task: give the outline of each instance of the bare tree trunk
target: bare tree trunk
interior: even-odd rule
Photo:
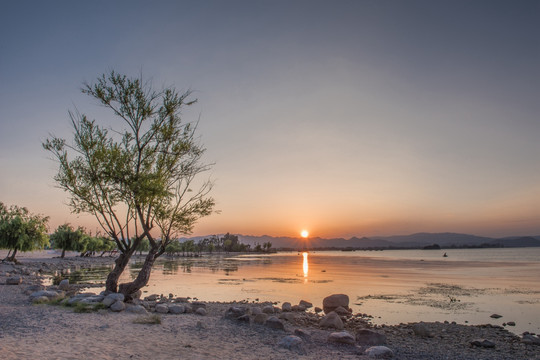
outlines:
[[[159,246],[151,247],[146,257],[142,267],[134,281],[128,283],[124,283],[119,285],[119,292],[125,295],[126,301],[129,301],[133,299],[133,295],[143,287],[147,285],[150,278],[151,270],[154,263],[157,257]]]
[[[106,291],[117,292],[118,288],[118,284],[119,278],[127,266],[134,251],[133,249],[130,249],[126,252],[121,252],[119,256],[115,261],[115,266],[112,271],[108,274],[106,282]]]
[[[63,259],[65,255],[65,251],[67,250],[63,249],[62,248],[61,258]]]

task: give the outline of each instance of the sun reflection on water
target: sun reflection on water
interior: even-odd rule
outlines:
[[[304,283],[307,283],[307,279],[309,267],[308,262],[308,254],[307,252],[303,252],[302,254],[303,256],[303,269],[304,279]]]

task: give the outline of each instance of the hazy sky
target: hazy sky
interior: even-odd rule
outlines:
[[[52,181],[58,167],[40,145],[51,134],[70,138],[68,110],[76,109],[107,124],[107,113],[79,91],[82,83],[112,69],[137,77],[141,72],[157,86],[168,85],[194,90],[199,103],[184,114],[188,121],[201,117],[199,132],[207,149],[206,162],[216,162],[211,174],[216,183],[213,193],[221,213],[202,220],[195,229],[195,236],[227,232],[235,233],[298,236],[302,227],[310,230],[312,237],[365,236],[451,231],[491,236],[540,235],[540,1],[432,1],[329,1],[6,1],[1,4],[0,21],[0,202],[28,207],[31,211],[49,215],[51,230],[65,221],[95,229],[97,225],[90,216],[71,216],[66,196]]]

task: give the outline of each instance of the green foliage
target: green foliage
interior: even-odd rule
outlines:
[[[137,317],[137,318],[133,320],[133,323],[138,324],[151,324],[149,325],[156,324],[161,324],[161,318],[159,315],[153,314],[149,314],[149,315]]]
[[[74,304],[74,312],[77,313],[87,313],[99,311],[99,310],[108,308],[102,303],[92,304],[85,304],[78,302]]]
[[[8,253],[7,259],[11,261],[16,261],[15,258],[17,251],[31,251],[43,248],[49,244],[49,239],[47,233],[47,227],[48,217],[44,217],[40,215],[32,214],[24,207],[19,207],[14,205],[8,208],[0,201],[0,248],[6,249],[10,249],[11,257]]]
[[[85,233],[83,228],[79,227],[76,231],[70,224],[64,224],[60,225],[50,237],[51,243],[53,248],[58,249],[62,249],[61,259],[65,257],[65,251],[80,251],[85,247],[85,243],[88,237]]]
[[[139,245],[136,249],[137,252],[138,250],[141,256],[142,254],[142,252],[146,252],[149,251],[150,247],[150,243],[148,239],[146,238],[145,238],[140,241]],[[165,251],[167,251],[166,249]],[[167,250],[167,247],[166,248]]]
[[[129,255],[138,248],[142,239],[146,237],[158,256],[165,251],[166,245],[180,234],[189,234],[199,218],[210,214],[214,206],[214,200],[207,196],[212,186],[210,181],[201,182],[195,192],[195,176],[209,169],[208,165],[200,163],[205,149],[196,142],[194,124],[183,122],[180,115],[183,108],[193,104],[197,100],[188,100],[191,95],[190,90],[181,94],[171,87],[156,92],[149,84],[137,78],[129,78],[113,71],[100,77],[94,84],[85,84],[82,91],[100,102],[123,122],[123,126],[111,130],[111,125],[101,126],[83,114],[70,113],[74,134],[73,144],[68,144],[64,139],[53,137],[42,144],[59,163],[59,170],[55,178],[58,185],[71,195],[70,205],[75,213],[90,213],[97,218],[102,227],[115,242],[121,252]],[[160,233],[159,239],[150,234],[156,226]]]

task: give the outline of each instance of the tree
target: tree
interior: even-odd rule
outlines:
[[[138,247],[137,246],[137,251],[139,251],[139,255],[142,255],[143,250],[145,252],[149,251],[150,247],[150,243],[148,239],[147,238],[143,238],[140,243]]]
[[[61,258],[65,258],[65,251],[81,251],[85,244],[84,243],[85,239],[87,236],[84,231],[84,229],[80,227],[76,230],[69,224],[60,225],[50,237],[52,244],[53,248],[58,249],[62,249]]]
[[[195,138],[196,124],[183,122],[180,115],[182,110],[197,101],[190,99],[191,91],[180,93],[170,87],[155,91],[150,84],[138,78],[130,78],[112,71],[99,77],[94,84],[85,83],[81,92],[94,98],[117,117],[122,125],[110,131],[82,114],[69,112],[74,133],[73,144],[68,144],[65,139],[51,137],[43,145],[59,164],[59,170],[55,178],[58,186],[70,194],[70,206],[75,213],[89,213],[95,216],[103,229],[115,242],[120,253],[106,281],[106,291],[121,292],[128,298],[148,283],[153,262],[163,254],[167,245],[175,238],[182,234],[189,234],[199,218],[210,215],[214,206],[214,199],[208,196],[212,186],[210,181],[195,182],[197,175],[210,169],[210,165],[202,163],[202,156],[205,150]],[[118,285],[119,278],[144,237],[150,242],[150,248],[140,271],[134,281]]]
[[[47,233],[47,227],[48,217],[30,213],[25,207],[19,207],[14,205],[8,208],[0,201],[0,248],[9,249],[8,255],[5,260],[13,262],[18,262],[15,258],[17,251],[21,251],[25,252],[43,248],[50,243]]]

